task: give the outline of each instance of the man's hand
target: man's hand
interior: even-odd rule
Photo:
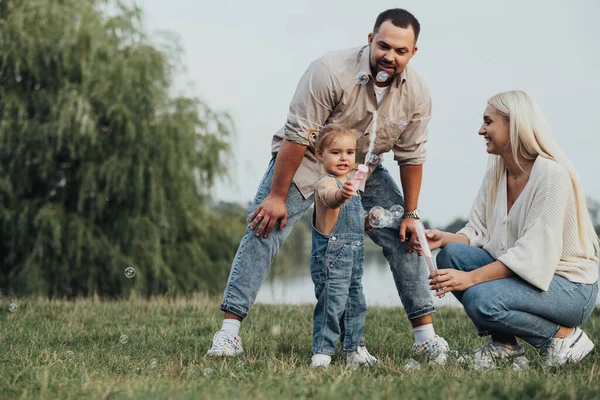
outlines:
[[[280,229],[283,229],[287,223],[288,213],[285,203],[285,199],[271,194],[270,193],[253,213],[249,219],[251,225],[250,227],[253,231],[260,223],[256,232],[256,236],[261,236],[264,232],[264,238],[268,237],[278,220],[281,219],[280,225]]]
[[[411,237],[410,242],[408,246],[409,252],[412,252],[415,247],[419,245],[417,239],[416,226],[417,220],[413,218],[403,218],[401,222],[399,231],[400,241],[405,242],[407,233],[410,233]]]
[[[430,275],[429,278],[431,279],[430,284],[432,290],[436,290],[435,295],[439,297],[451,291],[464,291],[477,283],[474,278],[472,273],[450,269],[441,269]]]

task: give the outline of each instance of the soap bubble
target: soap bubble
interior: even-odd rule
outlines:
[[[214,371],[210,368],[205,368],[203,372],[203,373],[205,377],[209,377],[212,376],[213,372]]]
[[[136,368],[135,372],[136,372],[137,375],[140,375],[141,373],[141,368]]]
[[[21,76],[17,74],[15,77],[16,82],[19,83],[22,81],[22,77]]]
[[[366,162],[368,164],[375,164],[379,162],[380,158],[378,155],[374,154],[370,154],[368,161],[367,159]]]
[[[158,363],[157,359],[151,359],[150,362],[150,368],[156,368],[158,364]]]
[[[386,210],[379,206],[375,206],[370,210],[368,220],[370,225],[374,228],[384,228],[392,225],[394,219],[392,214],[390,211]]]
[[[406,129],[407,125],[408,127],[408,122],[405,120],[403,120],[398,124],[400,129],[402,130]]]
[[[389,73],[385,71],[379,71],[376,77],[377,82],[386,82],[389,78]]]
[[[125,344],[127,343],[129,339],[127,335],[121,335],[119,339],[120,343]]]
[[[473,360],[472,361],[472,356],[471,356],[467,354],[463,354],[457,357],[457,362],[462,365],[467,366],[471,365]]]
[[[15,303],[11,303],[9,306],[9,311],[12,312],[16,312],[18,307]]]
[[[394,205],[388,210],[392,213],[393,217],[399,219],[403,217],[404,211],[403,207],[400,205]]]
[[[356,75],[355,80],[357,84],[366,84],[369,80],[369,76],[367,73],[363,72],[360,72]]]
[[[236,364],[237,368],[241,369],[245,367],[245,363],[241,360],[238,360]]]
[[[410,358],[406,360],[405,361],[403,365],[403,366],[405,370],[419,370],[421,367],[420,363],[417,361],[411,358]]]
[[[34,90],[37,91],[41,90],[40,89],[40,85],[39,84],[35,84],[34,86]]]
[[[69,350],[68,351],[67,350],[65,354],[66,356],[66,357],[70,358],[74,355],[73,351]]]
[[[512,371],[519,372],[527,370],[528,368],[529,361],[528,360],[525,356],[520,356],[515,358],[511,367]]]
[[[125,270],[125,276],[128,278],[133,278],[136,274],[136,272],[134,268],[132,267],[127,267]]]
[[[279,336],[281,332],[281,328],[280,325],[273,325],[271,329],[271,334],[274,336]]]

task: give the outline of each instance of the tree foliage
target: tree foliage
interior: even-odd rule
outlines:
[[[1,0],[0,9],[0,291],[17,294],[40,294],[53,296],[98,294],[112,296],[128,295],[134,289],[145,294],[184,293],[201,290],[220,290],[215,284],[224,285],[240,233],[237,223],[231,224],[206,209],[206,199],[215,180],[227,174],[228,138],[234,128],[227,115],[216,113],[196,99],[172,95],[172,80],[177,58],[176,44],[158,46],[149,39],[142,26],[140,9],[113,2],[94,0]],[[126,279],[122,271],[130,265],[137,270],[136,279]]]

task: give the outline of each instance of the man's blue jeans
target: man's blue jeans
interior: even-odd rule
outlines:
[[[554,337],[561,325],[569,327],[577,327],[584,323],[590,316],[594,308],[598,290],[598,284],[584,284],[571,282],[562,276],[554,275],[548,291],[544,292],[516,276],[486,282],[473,286],[462,292],[453,292],[454,296],[462,303],[467,313],[477,328],[479,337],[495,333],[508,334],[521,338],[536,348],[544,346]],[[468,272],[496,261],[489,253],[481,248],[455,243],[444,246],[437,257],[438,269],[453,269]]]
[[[247,227],[233,261],[227,285],[225,289],[221,310],[230,312],[244,318],[254,302],[260,288],[266,277],[272,262],[283,242],[295,224],[313,204],[314,196],[304,199],[296,186],[292,183],[286,201],[288,220],[286,227],[280,231],[278,223],[268,238],[257,237],[254,231]],[[408,240],[401,244],[397,229],[383,228],[368,232],[371,239],[383,249],[384,256],[388,260],[399,295],[409,319],[414,319],[434,312],[433,299],[428,283],[428,271],[423,259],[416,254],[407,252]],[[363,208],[368,212],[374,205],[388,208],[395,204],[404,205],[404,199],[398,187],[386,169],[380,165],[368,179],[362,199]],[[248,214],[248,218],[270,193],[273,176],[275,159],[272,159],[262,180]],[[309,259],[306,264],[308,274]]]

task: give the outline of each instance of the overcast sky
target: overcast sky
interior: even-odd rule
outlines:
[[[285,123],[288,106],[299,79],[310,62],[326,52],[365,44],[378,14],[388,8],[401,7],[411,11],[422,24],[418,53],[411,61],[428,83],[433,101],[433,115],[429,127],[428,154],[420,200],[421,213],[436,226],[443,226],[458,216],[467,217],[487,164],[484,140],[477,135],[487,98],[500,91],[519,89],[529,92],[541,105],[558,142],[579,171],[588,197],[600,200],[600,59],[600,0],[509,0],[502,1],[464,0],[412,1],[306,0],[293,2],[269,0],[242,1],[218,0],[137,0],[145,12],[145,22],[149,32],[168,31],[174,33],[185,53],[182,60],[186,70],[177,79],[178,89],[203,100],[216,110],[230,113],[237,126],[232,173],[233,181],[220,183],[214,192],[217,199],[247,203],[252,199],[269,160],[271,136]],[[399,182],[398,169],[390,154],[384,164]]]

